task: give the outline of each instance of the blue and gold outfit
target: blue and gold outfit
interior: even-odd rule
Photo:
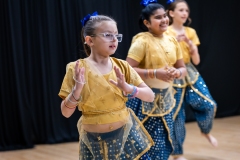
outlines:
[[[216,103],[213,99],[203,79],[197,70],[191,62],[189,47],[186,42],[183,41],[179,42],[182,50],[183,58],[187,71],[187,76],[183,79],[174,79],[174,89],[177,91],[175,95],[176,102],[176,106],[174,108],[174,131],[173,142],[174,150],[172,154],[174,156],[178,156],[183,154],[183,144],[185,137],[186,132],[185,129],[185,109],[186,105],[190,105],[192,108],[197,122],[200,129],[203,134],[208,134],[212,128],[213,120],[215,115],[216,107]],[[185,33],[187,37],[191,40],[194,45],[200,45],[200,42],[195,30],[189,27],[185,27]],[[166,34],[176,37],[176,34],[170,25],[167,30]]]
[[[127,106],[132,109],[143,124],[151,136],[154,142],[154,144],[148,152],[141,157],[141,159],[157,160],[167,160],[173,150],[172,146],[173,124],[173,109],[175,105],[174,90],[171,83],[165,82],[158,79],[153,79],[147,78],[142,80],[152,89],[155,94],[155,99],[153,103],[147,102],[143,102],[137,98],[127,100]],[[182,59],[182,54],[178,43],[175,38],[165,35],[162,37],[154,37],[151,33],[147,32],[143,32],[134,36],[127,57],[139,62],[138,68],[145,69],[155,69],[162,68],[166,66],[172,67],[176,62],[177,60]]]
[[[81,100],[77,107],[82,113],[77,125],[79,134],[79,160],[138,160],[144,153],[148,151],[153,144],[153,140],[132,110],[126,107],[127,98],[123,96],[122,91],[114,85],[109,82],[110,79],[117,81],[116,73],[113,68],[108,74],[102,75],[90,60],[81,58],[79,67],[85,67],[85,79],[86,83],[82,89],[81,94]],[[143,81],[133,68],[125,61],[114,58],[110,58],[112,65],[118,67],[125,76],[126,83],[132,84],[136,86],[140,85]],[[73,79],[76,62],[72,62],[67,65],[66,73],[59,93],[59,96],[64,100],[71,92],[75,84]]]

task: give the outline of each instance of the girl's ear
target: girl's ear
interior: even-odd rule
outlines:
[[[92,37],[90,36],[86,36],[85,38],[85,42],[83,42],[89,46],[92,46],[93,44]]]
[[[143,23],[148,29],[150,26],[150,22],[145,19],[143,22]]]
[[[170,9],[169,14],[173,19],[174,15],[174,14],[172,10],[171,11]]]

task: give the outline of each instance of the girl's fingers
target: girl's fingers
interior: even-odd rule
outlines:
[[[76,71],[79,67],[79,59],[76,63],[75,68]]]
[[[109,82],[116,86],[117,86],[117,82],[113,81],[115,80],[110,79]]]
[[[85,71],[85,68],[83,67],[81,68],[80,69],[80,74],[83,75],[84,75]]]

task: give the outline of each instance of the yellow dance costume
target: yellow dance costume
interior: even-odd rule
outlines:
[[[208,134],[212,128],[212,125],[216,109],[216,103],[213,99],[203,79],[196,68],[191,62],[190,49],[188,45],[185,41],[178,42],[181,47],[183,55],[183,59],[186,66],[187,72],[187,76],[182,79],[175,79],[173,84],[176,91],[175,97],[176,101],[176,104],[174,108],[174,133],[173,140],[174,152],[172,153],[175,157],[183,154],[183,143],[185,139],[185,133],[186,135],[185,126],[185,122],[186,118],[185,113],[185,109],[186,105],[190,105],[193,111],[199,127],[202,133]],[[192,41],[196,46],[200,45],[200,42],[195,30],[189,27],[184,27],[185,33],[188,39]],[[168,35],[176,37],[177,36],[175,32],[170,25],[165,33]]]
[[[132,110],[126,107],[127,98],[123,96],[122,91],[108,81],[111,79],[117,82],[117,78],[114,70],[112,69],[110,73],[102,75],[94,65],[87,59],[80,59],[80,67],[85,67],[85,79],[86,83],[83,88],[81,94],[81,101],[78,106],[78,109],[83,113],[77,124],[79,135],[79,160],[106,160],[110,159],[114,160],[127,159],[131,160],[140,158],[144,153],[148,151],[153,144],[153,142],[150,136]],[[142,80],[132,67],[125,61],[115,58],[110,58],[113,66],[117,66],[125,76],[126,83],[137,86],[143,82]],[[74,73],[74,69],[76,62],[72,62],[67,65],[66,73],[59,93],[59,96],[64,99],[70,94],[75,83],[73,79]],[[102,132],[97,130],[92,132],[84,130],[84,126],[90,125],[109,126],[109,131]],[[120,122],[121,126],[108,125],[116,122]]]
[[[172,145],[173,119],[173,115],[172,111],[175,105],[174,90],[171,83],[170,83],[157,79],[148,78],[143,80],[153,91],[155,94],[155,99],[152,103],[141,101],[140,99],[136,98],[128,100],[127,106],[131,108],[139,118],[153,139],[155,144],[147,153],[143,155],[142,159],[152,159],[167,160],[169,156],[173,150]],[[128,53],[127,57],[133,59],[139,63],[138,68],[145,69],[157,69],[162,68],[166,66],[171,67],[175,64],[177,60],[182,59],[182,55],[180,47],[176,39],[170,36],[165,35],[162,37],[154,37],[151,33],[147,32],[142,32],[133,37],[132,43]]]

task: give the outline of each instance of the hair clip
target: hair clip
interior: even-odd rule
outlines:
[[[173,3],[175,0],[169,0],[165,3],[169,4]]]
[[[152,3],[157,3],[157,0],[143,0],[140,2],[140,6],[141,5],[145,7],[149,4]]]
[[[91,16],[97,16],[98,14],[98,12],[96,10],[94,13],[86,15],[81,21],[83,27],[85,25],[88,20],[89,20]]]

